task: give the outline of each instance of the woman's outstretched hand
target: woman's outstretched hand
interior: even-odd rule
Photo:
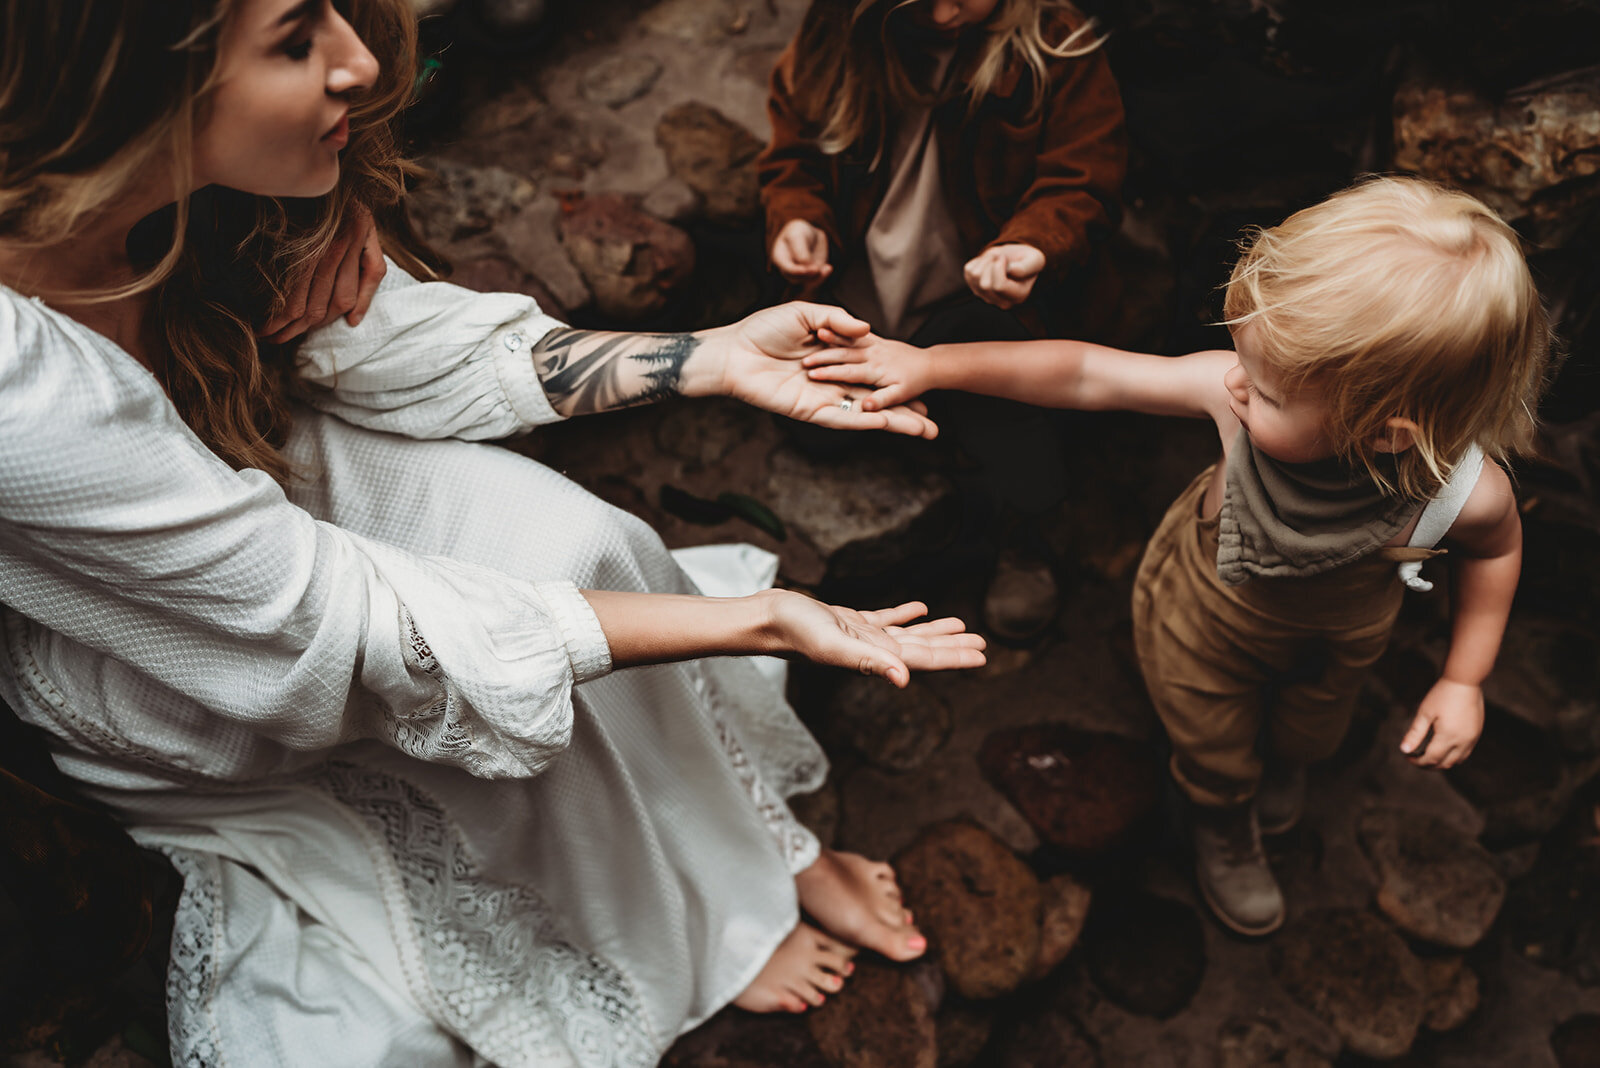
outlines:
[[[826,604],[794,592],[773,590],[770,616],[778,646],[821,663],[884,677],[898,687],[907,686],[911,672],[981,667],[986,661],[982,636],[968,632],[961,619],[945,618],[904,626],[927,614],[926,604],[912,602],[881,610],[864,612]]]
[[[315,267],[294,281],[285,298],[284,305],[258,331],[258,336],[268,343],[281,344],[343,316],[351,326],[357,325],[368,309],[374,294],[387,270],[374,218],[365,206],[352,202],[350,211],[333,243]]]
[[[831,428],[859,430],[880,429],[932,439],[938,431],[920,404],[877,404],[869,411],[861,404],[866,391],[839,383],[810,378],[801,360],[832,345],[849,344],[868,335],[869,326],[839,308],[803,302],[791,302],[754,313],[734,325],[708,333],[707,342],[715,340],[722,351],[720,389],[716,390],[777,414]]]

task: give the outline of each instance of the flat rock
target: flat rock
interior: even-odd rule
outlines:
[[[498,166],[477,167],[446,158],[433,158],[425,161],[434,178],[421,186],[409,201],[411,215],[426,238],[439,243],[458,241],[497,227],[535,199],[538,186],[529,178]]]
[[[1429,990],[1423,1025],[1431,1031],[1445,1032],[1457,1029],[1467,1021],[1480,1004],[1480,986],[1477,974],[1459,955],[1424,959],[1423,963]]]
[[[1271,970],[1278,983],[1296,1000],[1329,1025],[1352,1051],[1371,1058],[1392,1059],[1409,1051],[1424,1017],[1429,989],[1422,964],[1392,927],[1371,912],[1346,909],[1317,910],[1290,922],[1271,944]]]
[[[1218,1030],[1215,1068],[1332,1068],[1332,1063],[1302,1039],[1286,1035],[1274,1021],[1265,1018],[1228,1020]]]
[[[1505,899],[1506,883],[1492,856],[1469,836],[1431,815],[1388,808],[1373,808],[1362,813],[1357,824],[1358,841],[1379,875],[1375,904],[1403,931],[1420,939],[1456,949],[1468,949],[1483,939]]]
[[[749,17],[747,4],[738,0],[664,0],[639,16],[638,24],[648,32],[700,44],[716,44],[745,30]]]
[[[1042,979],[1065,959],[1076,945],[1083,930],[1092,899],[1091,889],[1070,875],[1064,873],[1051,877],[1042,884],[1041,938],[1039,955],[1030,979]]]
[[[954,520],[955,498],[953,486],[943,475],[915,470],[886,457],[852,457],[835,463],[816,462],[789,448],[780,448],[770,457],[765,499],[784,521],[829,560],[829,574],[836,578],[874,577],[939,543]]]
[[[734,225],[756,219],[760,210],[755,160],[764,143],[744,127],[706,104],[690,101],[666,112],[656,126],[656,139],[665,154],[671,172],[701,197],[706,217],[713,222]]]
[[[831,723],[835,732],[855,748],[874,766],[892,773],[903,773],[921,766],[949,737],[952,725],[950,706],[928,687],[914,680],[903,689],[884,685],[880,678],[853,678],[838,689],[831,703]]]
[[[1600,1014],[1582,1014],[1568,1019],[1556,1026],[1549,1039],[1550,1047],[1559,1068],[1600,1068]]]
[[[1513,882],[1507,896],[1500,924],[1513,948],[1530,962],[1559,971],[1587,987],[1600,987],[1600,912],[1591,904],[1600,900],[1600,849],[1595,848],[1596,819],[1592,805],[1577,806],[1563,825],[1543,843],[1538,858],[1526,875]]]
[[[656,427],[656,443],[665,452],[694,464],[707,465],[716,463],[758,432],[763,416],[749,405],[729,398],[698,398],[691,403],[671,405]]]
[[[617,109],[647,93],[662,72],[662,64],[656,57],[634,53],[611,55],[600,60],[586,70],[578,84],[582,95],[592,102]]]
[[[1004,1068],[1097,1068],[1103,1063],[1098,1047],[1077,1023],[1058,1012],[1048,1011],[1022,1021],[1005,1045],[999,1063]]]
[[[1017,988],[1031,973],[1039,951],[1041,895],[1037,877],[1008,847],[987,830],[968,820],[951,820],[929,825],[894,861],[907,906],[915,912],[918,926],[926,933],[950,988],[968,999],[994,998]]]
[[[631,199],[614,193],[591,196],[574,196],[566,201],[560,223],[560,240],[593,294],[595,307],[603,314],[622,323],[634,322],[660,311],[692,274],[695,260],[693,244],[685,232],[638,209]]]
[[[1486,823],[1480,838],[1493,849],[1536,839],[1552,830],[1560,821],[1570,803],[1573,787],[1558,744],[1549,732],[1543,731],[1491,702],[1486,705],[1485,729],[1470,759],[1444,772],[1447,781],[1482,813]]]
[[[480,292],[516,292],[530,296],[538,303],[540,310],[560,320],[567,320],[568,312],[548,287],[508,258],[497,254],[490,254],[456,262],[449,279],[452,283]]]
[[[924,992],[910,970],[862,956],[842,992],[805,1015],[816,1045],[837,1068],[936,1068],[937,1050],[934,1017]]]
[[[1509,222],[1525,224],[1541,243],[1562,245],[1588,208],[1600,200],[1594,176],[1600,173],[1600,156],[1593,151],[1600,142],[1600,72],[1592,68],[1547,80],[1493,101],[1467,88],[1411,80],[1399,86],[1394,99],[1394,166],[1463,188],[1480,197]]]
[[[1049,723],[995,731],[984,740],[978,759],[986,779],[1002,792],[1045,840],[1063,850],[1080,854],[1099,854],[1122,842],[1133,828],[1156,808],[1162,787],[1160,765],[1150,745],[1114,735],[1082,731],[1062,724]]]
[[[1204,977],[1207,962],[1203,924],[1193,909],[1181,902],[1140,891],[1124,891],[1103,895],[1084,937],[1089,975],[1110,1000],[1130,1012],[1160,1019],[1170,1018],[1188,1006]]]

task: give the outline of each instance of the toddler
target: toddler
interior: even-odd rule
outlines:
[[[1400,747],[1418,767],[1447,768],[1468,757],[1483,727],[1483,682],[1497,655],[1520,571],[1521,521],[1502,461],[1531,445],[1549,350],[1548,322],[1513,230],[1476,199],[1416,178],[1374,178],[1253,235],[1231,275],[1224,307],[1235,348],[1167,359],[1066,340],[913,348],[877,339],[810,357],[814,378],[878,387],[860,402],[868,408],[898,404],[931,389],[959,389],[1074,409],[1120,409],[1214,420],[1223,459],[1201,473],[1171,507],[1148,545],[1134,585],[1133,614],[1139,665],[1172,744],[1171,774],[1193,804],[1198,886],[1220,921],[1242,934],[1264,935],[1283,923],[1284,901],[1261,848],[1261,834],[1286,831],[1300,816],[1307,763],[1331,755],[1347,728],[1363,672],[1384,650],[1406,587],[1429,589],[1418,569],[1442,539],[1451,554],[1454,622],[1444,669],[1416,712]]]

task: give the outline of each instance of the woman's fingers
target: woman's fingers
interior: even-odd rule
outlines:
[[[939,619],[923,621],[903,628],[902,633],[909,635],[930,636],[966,633],[967,629],[964,621],[956,617],[944,617]],[[981,643],[983,639],[980,635],[972,634],[971,636]]]
[[[931,440],[938,435],[938,426],[923,413],[917,412],[908,407],[899,405],[881,406],[874,404],[871,408],[867,408],[867,402],[863,401],[861,407],[870,413],[875,411],[885,417],[886,421],[883,429],[908,436],[915,436]]]
[[[328,305],[324,316],[311,326],[323,326],[353,310],[356,306],[360,289],[364,244],[352,242],[335,272],[333,283]]]
[[[351,327],[358,325],[369,309],[373,298],[387,271],[387,262],[384,257],[380,238],[377,229],[373,226],[363,244],[360,266],[360,282],[355,305],[346,315],[346,320]]]
[[[863,618],[873,625],[885,628],[902,625],[927,614],[927,605],[918,601],[913,601],[883,609],[864,611],[860,613]]]

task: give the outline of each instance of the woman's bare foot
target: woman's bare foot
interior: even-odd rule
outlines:
[[[818,860],[795,877],[802,909],[838,938],[898,961],[912,960],[926,951],[926,940],[912,924],[912,914],[903,907],[892,867],[853,853],[823,850]]]
[[[823,1004],[826,994],[838,991],[854,966],[850,961],[857,951],[802,921],[780,945],[756,978],[734,1002],[736,1006],[752,1012],[769,1012],[784,1011],[798,1013]]]

